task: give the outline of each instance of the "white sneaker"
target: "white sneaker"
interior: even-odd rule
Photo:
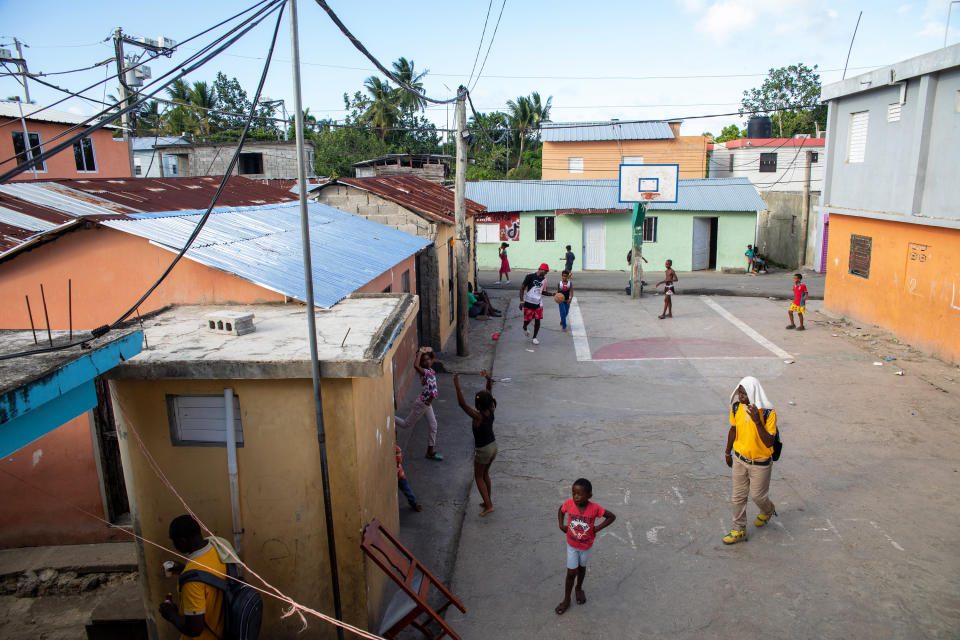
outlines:
[[[540,343],[540,342],[537,338],[533,338],[532,340],[532,344],[537,345],[541,344]]]
[[[505,281],[504,284],[508,285],[512,283],[511,282],[509,279]]]
[[[523,330],[526,337],[529,337],[530,335],[530,333],[528,329],[525,329]]]

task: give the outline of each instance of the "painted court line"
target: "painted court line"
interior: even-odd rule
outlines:
[[[581,312],[579,306],[577,298],[574,298],[571,304],[567,319],[575,349],[577,360],[581,362],[591,361],[592,357]]]
[[[792,359],[791,355],[767,339],[713,300],[707,297],[702,297],[703,302],[756,342],[779,357],[785,359]]]

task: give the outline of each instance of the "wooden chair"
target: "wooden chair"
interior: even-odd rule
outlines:
[[[387,607],[378,633],[388,639],[396,638],[398,633],[408,626],[416,627],[427,639],[434,640],[447,636],[457,640],[461,639],[441,617],[447,608],[452,604],[465,613],[466,609],[460,601],[400,543],[376,518],[365,527],[361,546],[363,550],[400,588]],[[441,597],[441,604],[436,610],[427,603],[431,593]],[[431,621],[440,627],[440,632],[434,635],[429,628]]]

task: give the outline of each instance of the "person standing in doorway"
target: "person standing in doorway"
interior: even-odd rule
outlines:
[[[755,527],[763,527],[776,513],[774,505],[768,496],[772,467],[772,459],[777,431],[777,417],[758,380],[749,376],[741,379],[730,398],[730,422],[725,451],[725,463],[733,469],[732,481],[733,527],[730,533],[721,540],[726,544],[733,544],[747,540],[746,525],[746,509],[748,493],[760,510],[754,522]]]
[[[565,255],[561,258],[565,261],[564,271],[572,272],[573,265],[575,260],[575,256],[572,250],[571,245],[566,245],[565,249],[566,249]]]
[[[542,263],[536,272],[528,274],[523,281],[520,292],[521,303],[520,307],[523,313],[523,330],[526,336],[530,335],[528,327],[531,321],[535,322],[532,340],[533,345],[540,344],[538,336],[543,315],[542,295],[551,295],[546,289],[546,274],[550,271],[547,263]]]
[[[507,253],[509,246],[507,242],[502,242],[498,252],[499,257],[501,262],[499,272],[498,284],[500,284],[504,277],[506,275],[506,280],[505,284],[509,285],[510,283],[509,275],[511,271]]]
[[[675,284],[678,280],[677,274],[672,268],[672,260],[667,259],[665,263],[665,278],[654,286],[659,287],[662,283],[665,287],[664,294],[664,305],[662,313],[658,317],[659,319],[672,318],[672,300],[675,293]]]

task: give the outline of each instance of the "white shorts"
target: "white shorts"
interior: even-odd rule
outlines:
[[[571,570],[586,566],[589,557],[592,551],[592,548],[584,550],[574,548],[567,541],[566,546],[567,551],[566,556],[566,563],[567,569]]]

